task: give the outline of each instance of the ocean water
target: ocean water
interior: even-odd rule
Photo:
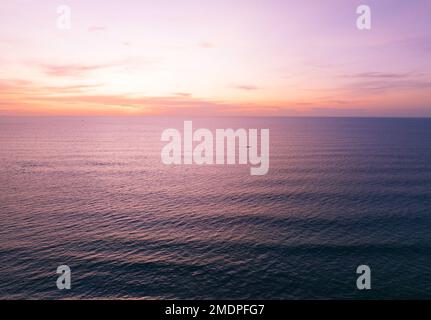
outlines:
[[[0,299],[130,298],[137,299],[316,299],[431,298],[431,119],[287,118],[91,118],[57,118],[0,118]],[[171,127],[181,128],[184,120],[193,120],[194,128],[270,128],[270,170],[266,176],[250,176],[249,165],[211,166],[186,165],[167,166],[160,163],[161,131]],[[356,267],[363,264],[371,266],[372,290],[360,291],[356,289]],[[56,288],[57,265],[68,264],[72,271],[72,289],[60,291]]]

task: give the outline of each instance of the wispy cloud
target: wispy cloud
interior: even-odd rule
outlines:
[[[181,92],[177,92],[173,94],[176,96],[185,97],[191,97],[191,93]]]
[[[199,47],[206,49],[214,48],[216,46],[213,43],[205,41],[203,41],[199,43]]]
[[[427,54],[431,52],[431,37],[428,35],[424,36],[410,37],[407,38],[386,44],[387,45],[391,45],[405,49],[410,50],[421,52]]]
[[[144,67],[153,66],[159,63],[161,61],[157,59],[147,59],[140,57],[129,57],[124,59],[115,61],[109,61],[102,63],[91,63],[85,64],[71,63],[59,64],[47,63],[43,63],[33,62],[32,65],[36,64],[45,74],[49,76],[60,77],[83,77],[89,73],[105,69],[112,68],[122,68],[122,70],[129,70],[138,69]]]
[[[90,26],[88,29],[89,32],[102,32],[107,30],[107,27],[105,26]]]
[[[233,88],[241,90],[250,91],[258,90],[261,89],[257,86],[253,85],[242,84],[240,85],[234,85]]]
[[[30,100],[34,98],[42,97],[55,96],[64,96],[76,94],[82,94],[91,90],[102,87],[102,84],[80,84],[57,86],[42,86],[38,85],[31,81],[19,79],[0,79],[0,96],[5,97],[14,97],[26,99]]]
[[[363,72],[361,73],[356,73],[348,75],[344,75],[344,77],[348,78],[375,79],[401,79],[410,77],[415,75],[412,73],[394,73],[374,72]]]
[[[346,81],[344,85],[340,88],[341,92],[346,90],[356,94],[377,94],[390,91],[392,92],[397,91],[423,89],[431,88],[431,82],[426,73],[407,72],[403,73],[379,72],[364,72],[360,73],[355,73],[341,76],[346,79],[351,79],[352,81]]]
[[[124,94],[94,94],[93,88],[99,88],[101,84],[82,84],[66,86],[41,86],[29,81],[17,79],[0,79],[0,112],[11,114],[35,114],[35,109],[41,114],[47,113],[52,114],[103,114],[122,114],[126,113],[141,114],[190,114],[202,112],[206,114],[222,114],[230,111],[240,106],[222,102],[193,98],[191,94],[178,92],[170,96],[155,97],[143,96],[131,96]]]
[[[431,88],[431,81],[409,80],[398,80],[396,81],[364,81],[347,84],[346,83],[345,88],[357,94],[362,94],[371,93],[375,94],[387,92],[392,92],[404,90],[413,90],[426,89]]]
[[[72,77],[80,76],[85,73],[97,70],[107,68],[113,65],[105,64],[86,65],[72,64],[57,65],[53,64],[43,64],[41,66],[45,74],[52,76],[67,77],[73,76]]]

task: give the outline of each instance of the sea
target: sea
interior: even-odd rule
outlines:
[[[192,117],[0,117],[0,299],[431,299],[431,119],[397,118]],[[161,160],[161,150],[166,143],[159,138],[166,128],[182,128],[184,120],[192,120],[194,128],[270,129],[269,170],[265,176],[251,176],[249,165],[164,165]],[[71,271],[71,290],[57,289],[57,267],[68,265]],[[371,290],[359,290],[357,267],[363,265],[370,267]]]

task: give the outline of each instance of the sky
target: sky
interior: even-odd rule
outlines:
[[[58,1],[0,0],[0,115],[206,115],[265,116],[348,116],[431,117],[431,0],[328,0],[324,1],[312,0],[177,0],[121,0],[66,0]],[[371,30],[358,30],[356,23],[358,16],[356,10],[359,5],[368,5],[371,10]],[[58,23],[62,13],[57,11],[62,4],[70,8],[70,29],[61,28]]]

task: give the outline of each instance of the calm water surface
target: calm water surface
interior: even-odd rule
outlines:
[[[270,128],[270,172],[265,176],[250,176],[249,166],[164,166],[160,159],[160,135],[164,128],[182,127],[182,118],[0,118],[0,298],[162,298],[221,299],[242,298],[265,299],[332,298],[431,298],[431,119],[240,118],[192,119],[194,127],[221,128]],[[372,290],[365,292],[356,290],[356,266],[367,263],[372,269]],[[56,267],[63,263],[72,268],[72,290],[59,292],[56,287]]]

